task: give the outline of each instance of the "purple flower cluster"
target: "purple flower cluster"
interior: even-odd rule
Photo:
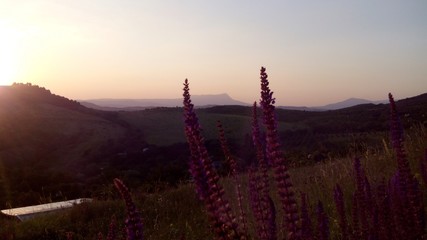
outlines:
[[[374,233],[376,226],[373,225],[374,219],[374,214],[371,210],[374,203],[373,202],[369,182],[366,176],[361,164],[360,159],[356,157],[354,160],[354,176],[356,184],[356,189],[354,193],[354,198],[353,203],[354,209],[353,216],[353,220],[355,228],[354,231],[359,237],[364,238],[375,235]]]
[[[321,201],[318,201],[317,210],[317,239],[322,240],[328,240],[329,238],[329,224],[328,217],[325,212]]]
[[[256,232],[260,240],[270,240],[277,239],[276,232],[276,210],[269,193],[270,189],[268,170],[264,152],[261,139],[257,113],[257,105],[255,101],[253,105],[252,128],[252,137],[254,146],[256,150],[257,162],[257,167],[252,167],[249,172],[249,188],[251,208],[256,222]]]
[[[263,115],[263,121],[266,132],[262,140],[257,111],[257,103],[253,103],[252,126],[252,138],[257,160],[249,169],[248,174],[249,202],[254,220],[254,224],[247,224],[246,214],[244,210],[240,178],[236,161],[230,151],[222,124],[218,121],[219,140],[235,186],[240,217],[236,218],[225,196],[224,190],[219,181],[219,177],[207,152],[201,132],[201,128],[191,100],[188,80],[185,79],[183,96],[185,127],[185,133],[190,150],[189,170],[195,185],[198,198],[204,203],[216,239],[223,240],[249,239],[254,232],[259,240],[277,240],[280,234],[277,228],[275,204],[271,195],[269,172],[271,167],[278,195],[278,201],[283,211],[284,219],[285,239],[294,240],[326,240],[331,238],[330,219],[327,215],[323,203],[319,200],[314,213],[311,213],[308,197],[305,193],[301,193],[300,204],[301,208],[298,207],[292,182],[288,172],[287,162],[281,149],[278,133],[273,94],[270,90],[266,70],[263,66],[260,71],[261,87],[261,97],[260,104]],[[393,96],[389,93],[390,109],[390,126],[392,146],[395,152],[397,167],[395,174],[389,181],[383,179],[381,183],[372,188],[359,158],[355,157],[353,163],[355,189],[352,196],[352,203],[347,205],[351,212],[346,211],[345,197],[340,185],[336,184],[333,192],[336,214],[337,232],[334,237],[343,240],[352,240],[367,239],[371,240],[390,239],[407,239],[411,240],[426,239],[425,230],[425,212],[422,195],[418,181],[412,173],[404,147],[404,134]],[[127,214],[125,225],[128,240],[143,240],[143,222],[127,188],[121,180],[116,178],[113,182],[126,204]],[[420,173],[427,186],[427,148],[424,156],[420,161]],[[106,240],[113,240],[117,237],[115,217],[113,215]],[[66,239],[73,239],[73,232],[66,232]],[[103,239],[103,235],[99,232],[98,239]],[[253,225],[253,230],[247,227]],[[326,208],[330,207],[327,203]]]
[[[345,211],[344,198],[344,197],[343,193],[339,184],[337,184],[334,189],[334,199],[338,217],[338,221],[340,229],[341,234],[340,238],[344,240],[348,239],[347,219]]]
[[[266,131],[266,145],[267,158],[272,165],[273,166],[274,176],[281,204],[284,211],[285,221],[285,228],[288,232],[288,239],[296,239],[300,233],[300,227],[298,223],[299,219],[298,212],[298,208],[292,183],[288,171],[287,162],[281,150],[281,144],[280,146],[277,126],[277,122],[275,114],[275,100],[273,97],[273,92],[270,91],[268,77],[265,71],[266,69],[262,66],[260,75],[261,83],[261,98],[260,103],[263,113],[263,118]]]
[[[217,123],[217,127],[219,134],[219,139],[223,153],[224,153],[226,159],[226,163],[227,163],[230,169],[230,175],[234,176],[237,175],[238,170],[237,169],[237,163],[235,159],[232,155],[230,150],[228,146],[227,140],[226,138],[224,129],[222,124],[221,121],[218,121]]]
[[[129,190],[120,179],[116,178],[114,180],[114,184],[116,188],[117,188],[126,204],[127,213],[127,217],[125,223],[127,236],[127,240],[140,240],[144,239],[143,234],[143,225],[142,220],[138,211],[131,197]]]
[[[393,177],[386,184],[386,180],[377,186],[376,191],[371,190],[371,186],[362,166],[359,158],[354,158],[354,168],[355,190],[353,194],[352,209],[352,219],[351,224],[347,221],[345,212],[344,197],[338,184],[334,191],[334,196],[342,239],[423,239],[425,233],[424,206],[422,200],[422,194],[419,188],[419,183],[412,173],[404,149],[403,135],[403,130],[393,97],[389,94],[391,114],[390,128],[391,134],[392,146],[396,153],[397,169]]]
[[[219,133],[219,138],[222,150],[227,161],[226,161],[229,166],[230,170],[231,177],[233,178],[233,182],[234,182],[237,199],[238,206],[239,210],[239,214],[238,218],[241,224],[243,232],[247,232],[247,225],[246,214],[244,210],[243,209],[243,198],[241,189],[241,185],[239,180],[237,167],[237,163],[230,150],[228,146],[226,138],[224,129],[221,122],[219,121],[217,122],[217,126]]]
[[[392,146],[396,154],[396,158],[398,166],[397,170],[401,191],[408,191],[410,187],[410,183],[413,177],[410,170],[409,163],[407,159],[403,144],[404,141],[403,128],[398,115],[395,102],[393,98],[392,94],[389,94],[390,110],[391,114],[390,115],[390,126]]]
[[[189,90],[189,84],[187,78],[184,83],[184,102],[185,133],[190,147],[191,158],[190,156],[190,172],[196,185],[198,196],[204,203],[206,207],[212,227],[218,239],[246,239],[247,237],[241,232],[236,218],[232,212],[229,202],[224,198],[224,191],[222,187],[219,183],[219,177],[213,166],[212,162],[208,155],[201,132],[201,128],[199,124],[198,119],[194,111],[194,106],[191,101]]]
[[[402,124],[401,124],[394,99],[391,93],[389,94],[390,108],[391,111],[390,122],[392,145],[396,155],[397,169],[395,181],[393,181],[392,195],[392,205],[397,221],[401,221],[401,225],[400,234],[409,239],[419,239],[423,236],[424,230],[424,207],[422,199],[422,194],[419,188],[419,183],[412,173],[409,164],[409,162],[404,149],[404,137]]]
[[[301,239],[305,239],[309,240],[313,239],[313,235],[312,224],[309,212],[308,199],[307,195],[305,193],[301,193]]]
[[[359,158],[354,158],[354,174],[355,190],[352,195],[351,212],[346,212],[345,196],[339,184],[332,190],[337,214],[337,238],[345,240],[350,239],[423,239],[425,231],[424,207],[418,182],[412,173],[404,150],[402,125],[400,123],[394,100],[390,93],[391,119],[391,132],[392,146],[396,153],[397,169],[395,176],[388,183],[385,179],[373,190]],[[260,102],[265,130],[265,146],[264,148],[258,118],[256,101],[253,106],[252,127],[252,137],[254,148],[256,152],[257,162],[249,168],[249,201],[254,221],[253,227],[258,239],[265,240],[276,240],[279,236],[276,224],[276,210],[275,205],[270,195],[269,168],[272,168],[278,199],[284,215],[285,239],[330,239],[330,219],[327,215],[323,204],[319,201],[316,208],[315,214],[310,214],[310,208],[307,195],[301,192],[300,209],[298,207],[292,182],[288,173],[287,162],[281,149],[278,133],[273,94],[270,90],[268,77],[263,66],[261,72],[261,98]],[[201,129],[190,98],[188,80],[184,84],[184,98],[185,130],[191,153],[190,164],[190,169],[199,198],[204,202],[214,230],[218,239],[244,239],[251,235],[246,227],[240,229],[232,213],[230,207],[224,196],[224,190],[218,182],[219,178],[208,156],[201,134]],[[235,181],[240,213],[240,220],[245,222],[240,189],[240,184],[237,179],[237,164],[230,151],[227,144],[222,124],[218,123],[220,143],[230,169],[230,174]],[[427,184],[427,150],[425,160],[420,162],[420,170]],[[312,221],[313,215],[317,216],[316,221]]]
[[[106,240],[115,240],[117,236],[117,226],[116,217],[114,216],[113,215],[110,222],[108,234]]]

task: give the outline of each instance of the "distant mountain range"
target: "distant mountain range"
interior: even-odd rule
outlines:
[[[373,101],[364,99],[356,98],[349,98],[349,99],[339,102],[325,105],[317,108],[328,110],[333,110],[345,108],[363,104],[379,104],[388,103],[388,100]]]
[[[97,99],[81,100],[80,103],[87,107],[100,110],[113,111],[123,110],[128,111],[143,110],[143,109],[159,107],[178,107],[182,106],[182,98],[177,99]],[[293,110],[316,111],[335,110],[354,106],[362,104],[374,104],[387,103],[387,100],[377,101],[373,101],[357,98],[350,98],[343,101],[322,106],[310,107],[300,106],[302,107],[294,106],[278,106],[278,108]],[[196,107],[206,107],[217,106],[232,105],[249,106],[250,104],[233,99],[229,95],[224,93],[225,94],[205,95],[193,95],[192,100]]]
[[[349,99],[342,101],[325,105],[321,106],[309,107],[301,106],[303,107],[289,106],[279,106],[279,108],[291,110],[314,111],[319,111],[336,110],[355,106],[365,104],[381,104],[389,102],[387,101],[389,100],[384,100],[374,101],[358,98],[349,98]]]
[[[181,107],[183,103],[182,97],[177,99],[99,99],[81,100],[80,103],[85,106],[91,108],[102,110],[112,111],[117,110],[125,110],[130,111],[148,109],[146,108],[165,107]],[[206,107],[222,105],[239,105],[248,106],[249,104],[239,101],[233,99],[227,94],[215,94],[213,95],[192,95],[192,99],[193,103],[196,107]]]

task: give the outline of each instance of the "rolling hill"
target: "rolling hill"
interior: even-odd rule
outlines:
[[[78,102],[53,94],[44,88],[27,84],[16,84],[11,87],[0,87],[0,187],[0,207],[12,201],[14,206],[38,203],[46,198],[59,200],[96,195],[108,194],[108,190],[98,187],[118,176],[133,184],[146,185],[148,189],[160,182],[175,184],[187,177],[188,152],[183,131],[182,107],[156,108],[134,111],[103,111],[87,108]],[[363,104],[348,108],[317,112],[281,109],[277,109],[280,135],[289,158],[295,164],[311,164],[306,155],[311,154],[317,162],[331,155],[349,154],[349,142],[362,142],[368,146],[350,146],[355,151],[368,147],[375,148],[387,132],[389,111],[387,104]],[[216,121],[221,120],[225,128],[232,150],[239,157],[239,164],[243,167],[252,160],[250,129],[252,107],[232,105],[196,109],[211,156],[216,161],[221,161],[222,155],[217,139]],[[397,105],[402,115],[402,121],[405,127],[420,123],[427,126],[427,94],[397,101]]]

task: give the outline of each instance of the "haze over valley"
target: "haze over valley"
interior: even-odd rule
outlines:
[[[112,111],[125,110],[129,111],[141,109],[160,107],[177,107],[182,105],[182,99],[89,99],[87,100],[78,100],[81,104],[87,107],[101,110]],[[358,98],[350,98],[343,101],[332,103],[322,106],[307,107],[305,106],[278,106],[278,108],[299,110],[316,111],[334,110],[344,108],[350,107],[362,104],[374,104],[387,103],[387,100],[372,101]],[[193,95],[193,102],[196,107],[203,107],[227,105],[231,105],[250,106],[251,104],[235,100],[227,94],[219,94],[215,95]]]

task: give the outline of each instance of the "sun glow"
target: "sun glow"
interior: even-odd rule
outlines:
[[[22,59],[22,48],[20,48],[22,41],[23,33],[20,31],[11,27],[4,23],[0,23],[0,85],[10,85],[14,82],[18,80],[18,76],[20,64]]]

